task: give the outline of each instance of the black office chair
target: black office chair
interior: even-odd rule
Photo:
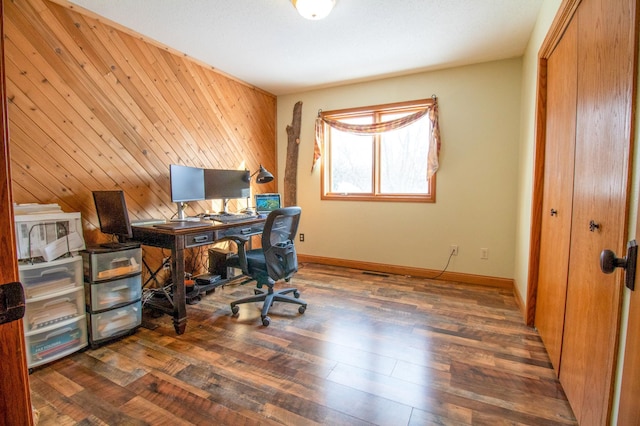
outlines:
[[[234,315],[239,312],[239,304],[258,302],[264,302],[261,314],[262,324],[267,327],[270,323],[268,311],[275,301],[299,304],[298,310],[301,315],[306,311],[307,303],[299,298],[301,293],[295,288],[288,288],[274,292],[275,282],[282,279],[288,282],[298,269],[297,257],[294,242],[298,227],[301,213],[301,207],[286,207],[272,211],[267,217],[262,235],[262,249],[246,250],[246,244],[248,240],[240,237],[231,237],[236,243],[238,247],[238,253],[229,257],[226,262],[226,266],[242,269],[243,274],[258,282],[254,296],[244,298],[231,303],[231,310]],[[268,287],[266,291],[261,288],[266,285]]]

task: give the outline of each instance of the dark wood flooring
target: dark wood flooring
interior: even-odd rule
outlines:
[[[276,303],[272,308],[270,327],[261,327],[258,304],[242,305],[238,318],[230,315],[229,301],[252,294],[252,286],[227,286],[205,297],[199,304],[188,306],[189,318],[185,334],[176,336],[169,316],[144,318],[153,326],[139,329],[135,334],[96,349],[89,349],[35,370],[30,376],[33,403],[40,415],[40,425],[259,425],[268,424],[303,425],[577,425],[536,330],[525,327],[510,290],[399,276],[385,277],[342,268],[303,264],[293,281],[309,304],[306,314],[299,315],[296,306]]]

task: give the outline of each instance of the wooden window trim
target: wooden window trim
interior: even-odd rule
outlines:
[[[321,182],[321,200],[360,201],[402,202],[421,203],[436,203],[436,175],[432,176],[429,182],[429,194],[386,194],[376,193],[380,183],[380,134],[372,135],[374,144],[373,151],[372,165],[374,172],[372,185],[374,189],[374,194],[346,194],[332,193],[325,190],[331,185],[326,180],[330,177],[325,169],[327,161],[331,161],[331,157],[327,153],[330,142],[324,141],[323,152],[320,168]],[[341,119],[371,114],[378,120],[382,114],[407,111],[414,112],[422,108],[430,106],[435,103],[433,98],[385,104],[320,112],[321,117],[328,117]]]

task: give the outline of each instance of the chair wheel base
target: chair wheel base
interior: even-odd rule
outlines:
[[[262,325],[266,327],[270,325],[271,319],[268,315],[270,309],[276,302],[289,303],[293,303],[298,305],[298,311],[300,314],[304,314],[307,308],[306,302],[300,298],[300,292],[295,288],[290,288],[274,291],[272,287],[269,287],[268,291],[254,289],[255,295],[231,302],[231,310],[233,315],[239,314],[239,304],[263,302],[261,310],[261,319]]]

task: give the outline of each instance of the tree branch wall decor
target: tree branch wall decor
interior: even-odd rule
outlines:
[[[297,202],[296,196],[297,192],[297,179],[298,157],[300,139],[302,102],[298,101],[294,106],[292,124],[287,126],[286,130],[288,136],[286,160],[284,180],[284,206],[295,206]]]

